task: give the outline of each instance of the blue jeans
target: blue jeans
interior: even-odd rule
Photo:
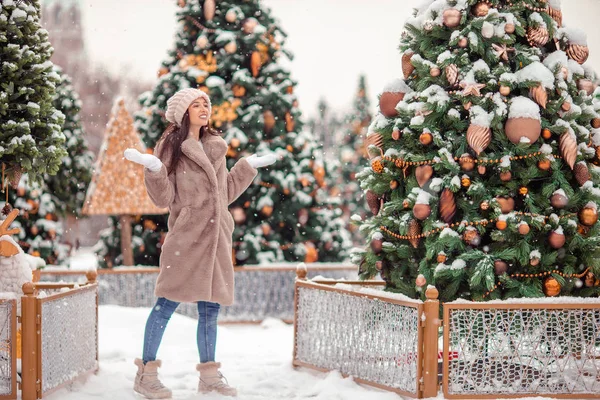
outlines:
[[[176,302],[160,297],[157,301],[148,318],[145,330],[143,354],[143,361],[145,365],[149,361],[155,361],[158,349],[160,345],[166,326],[172,315],[180,303]],[[198,312],[197,343],[201,363],[215,361],[215,354],[217,330],[217,317],[221,306],[217,303],[201,301],[197,302]]]

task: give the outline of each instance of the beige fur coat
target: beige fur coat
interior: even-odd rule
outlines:
[[[167,152],[162,156],[163,167],[155,173],[145,168],[145,183],[149,196],[158,207],[169,207],[168,231],[160,257],[160,268],[154,295],[178,302],[208,301],[230,306],[234,299],[234,273],[232,261],[232,235],[235,223],[227,207],[248,188],[258,172],[242,157],[229,172],[226,167],[227,144],[221,137],[207,134],[201,138],[202,145],[191,137],[182,143],[182,155],[176,170],[167,175],[170,157]],[[155,156],[159,154],[159,145],[155,150]]]

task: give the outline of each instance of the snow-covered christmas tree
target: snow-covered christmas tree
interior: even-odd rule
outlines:
[[[600,114],[591,97],[598,76],[585,64],[589,52],[584,34],[563,24],[559,0],[434,0],[425,2],[406,23],[401,42],[403,79],[390,84],[379,98],[380,112],[369,128],[368,138],[371,167],[359,176],[373,215],[360,226],[371,244],[364,253],[355,253],[363,278],[380,273],[390,290],[421,298],[427,285],[436,285],[444,302],[458,298],[481,300],[512,297],[538,297],[559,295],[592,296],[600,294],[600,245],[597,205],[600,200],[598,160],[600,153]]]
[[[188,87],[198,87],[210,95],[213,106],[211,122],[216,129],[222,130],[229,147],[227,155],[229,169],[241,157],[256,153],[275,152],[281,160],[271,167],[260,169],[255,182],[230,208],[237,225],[233,235],[235,263],[239,265],[286,261],[341,261],[345,256],[348,237],[338,209],[325,207],[327,179],[326,168],[319,156],[318,145],[311,134],[303,130],[297,100],[293,93],[295,84],[290,75],[279,63],[279,59],[290,55],[283,47],[285,35],[268,11],[255,0],[242,2],[189,0],[177,2],[181,7],[177,15],[180,22],[175,45],[159,72],[159,81],[154,90],[143,94],[140,99],[144,109],[136,115],[137,126],[148,148],[153,147],[167,125],[164,115],[166,100],[178,90]],[[157,235],[166,228],[165,218],[154,219]]]

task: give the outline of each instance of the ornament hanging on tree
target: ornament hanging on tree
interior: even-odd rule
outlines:
[[[445,69],[446,78],[450,86],[453,87],[457,85],[459,80],[459,72],[458,67],[454,64],[449,64]]]
[[[382,241],[381,237],[376,237],[371,240],[370,246],[374,254],[378,255],[379,254],[382,252],[383,240]]]
[[[518,230],[521,235],[526,235],[530,232],[530,228],[528,224],[526,222],[522,221],[518,226]]]
[[[237,14],[235,10],[234,9],[230,9],[226,12],[225,17],[226,21],[230,23],[232,23],[236,22],[237,18]]]
[[[496,201],[500,206],[501,212],[504,214],[512,212],[514,209],[515,203],[514,198],[510,197],[496,197]]]
[[[410,236],[409,242],[410,242],[413,247],[413,248],[417,248],[419,246],[420,238],[417,236],[421,235],[421,227],[418,221],[414,219],[411,219],[409,223],[408,236]]]
[[[459,40],[458,45],[458,46],[462,48],[466,48],[468,45],[468,39],[464,37],[463,37]]]
[[[555,20],[559,28],[562,27],[562,13],[561,9],[556,7],[560,7],[560,3],[554,2],[550,2],[547,9],[548,14]]]
[[[566,162],[573,170],[577,156],[577,143],[575,137],[569,131],[565,131],[561,136],[559,142],[559,146],[561,154]]]
[[[318,261],[318,252],[315,245],[311,242],[306,242],[305,245],[305,250],[306,250],[304,263],[313,263]]]
[[[291,132],[293,131],[295,126],[295,122],[293,117],[289,111],[285,113],[285,124],[286,130],[287,132]]]
[[[562,189],[558,189],[560,190],[555,191],[551,197],[550,200],[551,205],[555,208],[560,209],[561,209],[567,206],[569,201],[565,193]]]
[[[561,289],[561,285],[560,284],[556,279],[552,277],[548,277],[544,282],[544,292],[547,296],[552,297],[556,296],[560,293]]]
[[[472,226],[468,226],[463,234],[463,240],[468,244],[472,246],[478,246],[481,242],[481,238],[476,228]]]
[[[431,214],[431,208],[428,204],[424,204],[418,203],[413,206],[413,214],[416,218],[420,220],[424,220],[428,218]]]
[[[506,33],[511,34],[515,32],[515,25],[512,23],[507,23],[504,28]]]
[[[459,162],[460,166],[463,171],[468,172],[473,170],[475,166],[475,161],[471,155],[467,153],[465,153],[460,157]]]
[[[211,21],[214,17],[216,8],[215,1],[216,0],[205,0],[203,6],[204,16],[207,21]]]
[[[508,119],[505,125],[505,133],[510,141],[515,144],[531,144],[537,141],[541,132],[541,119],[538,105],[531,100],[522,96],[520,96],[513,99],[511,103],[509,112]]]
[[[552,248],[557,249],[558,249],[564,246],[566,240],[565,236],[561,227],[559,227],[559,228],[551,232],[548,238],[549,243]]]
[[[571,37],[569,37],[568,44],[566,51],[567,56],[578,63],[581,64],[585,63],[588,58],[589,54],[589,50],[585,36],[585,35],[574,28],[571,28]],[[572,37],[576,35],[578,37]]]
[[[472,7],[472,14],[477,17],[484,17],[488,15],[490,7],[488,3],[486,2],[479,2]]]
[[[383,151],[383,136],[379,133],[368,133],[366,137],[366,142],[368,153],[369,158],[372,159],[381,155]],[[369,148],[372,144],[377,147],[378,152],[370,151]]]
[[[471,123],[467,131],[466,139],[469,145],[478,156],[488,147],[491,142],[492,135],[489,127],[478,125]]]
[[[448,224],[451,223],[456,213],[456,204],[453,192],[447,188],[445,188],[440,196],[440,208],[439,210],[441,219]]]
[[[203,34],[202,34],[200,35],[199,35],[196,41],[196,44],[198,48],[203,49],[207,48],[207,47],[209,43],[207,36]]]
[[[545,27],[539,26],[535,27],[531,26],[527,29],[526,37],[531,47],[541,47],[545,46],[548,42],[550,37],[548,31]]]
[[[398,111],[396,109],[397,104],[404,99],[405,94],[410,92],[411,90],[405,83],[402,79],[398,79],[385,86],[382,94],[379,99],[379,105],[381,112],[385,117],[390,118],[396,117],[398,115]]]
[[[255,29],[258,25],[258,20],[257,22],[256,18],[250,17],[243,21],[242,27],[243,33],[250,34],[254,33]]]
[[[433,175],[433,171],[434,172],[432,167],[428,165],[423,165],[425,166],[420,166],[415,169],[415,176],[419,185],[421,188],[430,180]]]
[[[229,41],[224,47],[225,51],[229,54],[234,54],[237,50],[237,45],[235,41]]]
[[[421,287],[425,286],[425,285],[427,282],[425,276],[421,274],[419,274],[416,279],[415,282],[416,286]]]
[[[367,190],[366,194],[366,198],[367,204],[371,212],[374,216],[378,214],[380,209],[381,201],[380,197],[370,190]]]
[[[449,8],[444,11],[443,16],[443,24],[449,28],[453,28],[457,27],[460,23],[462,16],[461,12],[458,10],[453,8]]]
[[[581,161],[576,164],[573,171],[576,179],[579,184],[579,185],[583,185],[587,181],[591,180],[591,176],[586,163],[584,162],[586,161]]]
[[[592,80],[586,79],[578,79],[577,82],[577,86],[578,90],[582,90],[586,92],[587,95],[592,95],[597,87],[599,86],[591,81]]]
[[[272,111],[270,110],[265,110],[263,113],[263,117],[265,133],[269,134],[273,129],[276,123],[274,115]]]
[[[403,53],[402,58],[402,70],[405,78],[409,78],[415,68],[412,64],[411,61],[412,55],[413,57],[413,52],[408,51],[410,52],[407,52]]]
[[[250,66],[252,75],[255,79],[258,76],[261,65],[261,59],[260,52],[256,51],[253,51],[251,55],[250,62]]]
[[[507,272],[508,270],[508,265],[505,261],[501,260],[495,260],[494,263],[494,271],[497,276],[501,275]]]
[[[584,225],[589,227],[594,225],[598,221],[597,207],[594,202],[588,202],[584,208],[579,212],[578,216],[580,223]]]
[[[546,107],[548,99],[548,95],[546,90],[540,83],[539,85],[530,89],[530,95],[532,99],[544,109],[546,109]]]

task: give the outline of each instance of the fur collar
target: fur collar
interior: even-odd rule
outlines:
[[[212,185],[217,186],[216,171],[222,166],[225,161],[225,157],[227,150],[227,143],[219,136],[207,135],[201,139],[202,145],[196,140],[193,138],[187,138],[181,145],[182,152],[189,158],[205,170],[210,180]]]

